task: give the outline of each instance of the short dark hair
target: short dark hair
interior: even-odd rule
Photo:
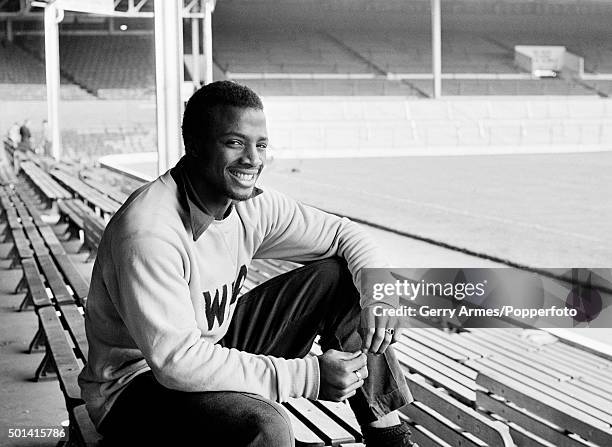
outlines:
[[[191,145],[195,142],[203,141],[212,125],[217,107],[222,106],[227,106],[258,109],[263,111],[263,103],[257,94],[248,87],[232,81],[218,81],[206,85],[202,87],[194,93],[188,101],[184,112],[182,124],[182,133],[186,151],[189,155],[192,151]]]

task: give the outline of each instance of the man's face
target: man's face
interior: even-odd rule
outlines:
[[[218,107],[212,127],[207,136],[197,149],[199,164],[196,172],[201,174],[200,178],[217,200],[231,199],[236,200],[245,200],[251,197],[256,182],[264,166],[266,158],[266,149],[268,144],[266,122],[263,110],[252,108],[226,107]]]

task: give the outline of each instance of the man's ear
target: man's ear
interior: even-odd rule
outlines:
[[[195,158],[197,158],[197,156],[194,141],[192,137],[185,135],[184,138],[185,154]]]

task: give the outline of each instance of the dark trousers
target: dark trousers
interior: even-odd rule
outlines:
[[[360,319],[359,296],[344,261],[333,258],[315,262],[267,281],[240,298],[227,334],[220,342],[223,346],[236,348],[243,351],[287,358],[299,358],[307,355],[318,334],[322,350],[333,349],[356,352],[361,346],[361,339],[357,331]],[[159,384],[150,371],[135,378],[121,394],[102,423],[100,429],[108,445],[135,445],[134,442],[186,442],[190,445],[215,446],[247,446],[286,447],[295,444],[290,422],[282,406],[254,394],[231,392],[184,392],[168,389]],[[364,425],[410,402],[411,396],[392,348],[383,355],[368,355],[368,377],[365,383],[349,401],[360,424]]]

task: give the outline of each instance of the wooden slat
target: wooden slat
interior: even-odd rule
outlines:
[[[412,440],[417,443],[419,447],[455,447],[443,442],[438,437],[437,439],[433,433],[428,433],[424,427],[419,426],[415,426],[412,430]]]
[[[472,387],[477,375],[477,371],[467,367],[462,364],[451,359],[405,336],[402,336],[400,340],[394,345],[395,350],[402,352],[407,355],[414,356],[418,360],[421,358],[426,359],[430,362],[436,362],[445,368],[449,368],[467,379],[471,382],[470,387]]]
[[[76,298],[79,302],[79,304],[83,305],[89,292],[89,283],[86,281],[66,254],[61,254],[57,255],[52,255],[61,271],[66,279],[67,284],[70,286]]]
[[[461,363],[455,361],[443,355],[432,349],[409,338],[403,335],[397,343],[393,345],[395,349],[407,353],[408,350],[415,351],[448,367],[449,367],[468,378],[475,380],[477,375],[476,371],[470,368],[466,367]]]
[[[607,424],[596,418],[548,395],[492,370],[480,371],[476,382],[493,393],[503,397],[521,407],[550,421],[555,424],[580,435],[586,439],[602,445],[612,445],[612,432]]]
[[[36,255],[45,255],[49,252],[41,236],[36,227],[32,225],[33,226],[25,226],[25,231],[28,238],[30,242],[31,247],[33,248]]]
[[[290,411],[287,411],[292,427],[294,434],[297,446],[310,447],[320,447],[325,446],[325,442],[318,436]]]
[[[67,329],[77,350],[78,357],[85,362],[88,360],[88,342],[86,336],[84,318],[75,304],[63,304],[59,307],[62,318],[65,320]]]
[[[548,333],[545,333],[546,336],[557,340],[553,342],[540,345],[531,341],[530,337],[524,335],[525,329],[518,331],[513,331],[508,334],[511,337],[521,343],[530,343],[539,347],[539,351],[549,353],[561,357],[565,357],[580,365],[587,364],[594,367],[612,372],[612,361],[606,358],[599,356],[594,353],[579,349],[563,341]]]
[[[473,404],[475,401],[475,392],[445,375],[426,365],[396,350],[396,356],[400,364],[407,366],[410,372],[415,372],[427,378],[438,385],[444,388],[456,398],[469,405]]]
[[[506,357],[500,355],[487,358],[488,359],[474,359],[475,365],[482,364],[486,366],[497,365],[500,371],[509,371],[511,375],[515,373],[527,376],[543,384],[550,384],[551,386],[558,387],[562,386],[565,382],[559,380],[554,376],[543,373],[536,368],[532,367],[523,363],[516,362]],[[478,366],[474,368],[478,371]]]
[[[473,434],[486,443],[492,446],[512,446],[513,444],[506,426],[499,422],[491,421],[471,408],[459,402],[443,392],[426,383],[422,376],[411,374],[406,377],[407,382],[415,400],[419,401],[436,412],[443,415],[452,422],[460,426],[466,431]]]
[[[565,376],[576,377],[576,371],[558,362],[543,361],[543,357],[538,354],[537,351],[528,351],[519,349],[514,346],[506,344],[503,340],[489,338],[484,335],[478,334],[465,334],[463,337],[476,343],[482,343],[483,345],[490,346],[498,352],[505,352],[514,354],[514,359],[521,358],[532,361],[533,365],[544,365],[551,370],[559,372],[555,375],[556,377],[559,373]]]
[[[340,403],[320,400],[313,403],[340,425],[350,432],[353,437],[357,440],[361,440],[362,438],[361,428],[354,414],[349,405],[345,402]]]
[[[115,213],[122,204],[113,200],[92,188],[79,179],[60,170],[55,169],[51,171],[51,175],[57,180],[86,201],[92,204],[98,208],[103,212],[109,214]]]
[[[477,401],[478,405],[488,411],[496,414],[508,421],[514,422],[528,431],[546,440],[559,447],[584,447],[585,444],[569,437],[565,433],[563,428],[559,427],[556,428],[542,419],[525,411],[509,402],[498,400],[486,393],[477,391]]]
[[[56,370],[61,387],[69,407],[82,402],[80,389],[77,383],[77,377],[80,371],[80,367],[75,356],[72,348],[69,344],[56,311],[53,307],[43,307],[38,310],[41,326],[45,334],[49,351],[53,359]]]
[[[606,381],[605,381],[590,377],[581,377],[576,381],[583,382],[597,389],[602,390],[607,394],[612,394],[612,384]],[[612,395],[611,398],[612,401]]]
[[[459,333],[451,332],[435,328],[425,328],[418,331],[423,332],[431,339],[434,340],[438,343],[442,343],[459,354],[471,359],[484,357],[479,350],[473,351],[463,344],[461,336]]]
[[[34,256],[34,251],[30,248],[28,240],[25,234],[21,228],[16,228],[12,230],[13,240],[20,259],[30,258]]]
[[[113,200],[119,203],[123,203],[128,199],[128,195],[116,188],[98,181],[91,178],[86,177],[81,179],[85,183],[89,186],[101,193],[106,195]]]
[[[526,430],[516,424],[510,423],[509,426],[513,439],[515,439],[518,445],[528,447],[557,447],[557,446],[530,433]]]
[[[309,401],[305,399],[293,399],[285,404],[293,413],[299,419],[325,441],[326,445],[336,445],[342,442],[351,442],[355,441],[354,437],[345,429],[337,424],[327,415]]]
[[[588,384],[580,379],[573,379],[568,383],[571,383],[577,390],[581,390],[581,392],[599,396],[609,402],[612,402],[612,387],[603,388]]]
[[[36,206],[33,202],[31,198],[27,195],[22,186],[16,189],[17,195],[20,199],[25,205],[28,211],[32,218],[35,225],[40,228],[48,225],[42,218],[42,217]]]
[[[548,362],[554,362],[560,365],[562,365],[568,368],[572,371],[574,376],[589,376],[610,381],[612,381],[612,374],[609,370],[594,366],[588,363],[582,363],[579,361],[573,359],[560,356],[553,352],[547,351],[541,351],[539,354],[543,361]]]
[[[30,295],[34,304],[35,308],[52,305],[51,301],[48,296],[42,279],[35,262],[33,258],[30,258],[22,260],[22,266]]]
[[[432,349],[439,352],[444,355],[456,361],[464,362],[469,358],[463,354],[459,354],[453,347],[449,347],[446,343],[439,343],[437,339],[432,339],[426,336],[425,329],[405,331],[405,335],[411,338],[420,343],[428,346]]]
[[[584,388],[577,386],[575,381],[556,381],[548,375],[541,373],[533,368],[514,363],[505,358],[500,358],[492,357],[486,361],[482,360],[475,360],[476,363],[481,363],[488,367],[511,376],[520,380],[521,377],[526,377],[531,385],[545,392],[551,388],[556,391],[560,391],[569,397],[575,399],[604,412],[609,416],[612,416],[612,401],[604,396],[599,392],[589,392]],[[537,383],[541,384],[538,387]]]
[[[510,349],[506,349],[499,346],[486,340],[481,340],[477,342],[473,341],[470,334],[466,333],[461,334],[462,340],[465,344],[478,343],[481,345],[481,351],[485,354],[485,358],[493,357],[500,358],[505,358],[517,363],[528,366],[548,375],[557,380],[564,381],[570,380],[572,376],[564,372],[561,372],[550,365],[548,362],[544,363],[540,362],[537,354],[525,353],[518,353]]]
[[[48,226],[40,227],[38,229],[41,234],[44,241],[49,248],[52,253],[57,254],[65,254],[65,250],[64,250],[63,246],[52,229],[52,228]]]
[[[73,297],[71,296],[61,275],[50,256],[46,255],[47,256],[39,256],[38,260],[42,271],[57,303],[74,303]]]
[[[417,421],[419,425],[434,433],[452,445],[457,446],[480,447],[487,444],[474,441],[466,437],[462,436],[461,431],[458,426],[449,423],[420,402],[415,402],[403,408],[402,412],[413,421]]]
[[[559,342],[544,346],[546,350],[551,351],[556,355],[569,358],[579,364],[589,364],[599,369],[612,373],[612,361],[595,355],[595,354],[583,351],[560,341]]]
[[[98,447],[102,439],[101,435],[97,432],[93,423],[90,418],[85,406],[86,405],[79,405],[72,410],[72,414],[74,421],[74,428],[79,439],[78,440],[82,447]]]
[[[73,204],[75,202],[72,200],[63,200],[58,203],[58,208],[60,212],[65,216],[75,225],[82,230],[84,226],[84,220],[81,214],[75,208]]]
[[[507,376],[529,388],[547,395],[557,400],[599,419],[608,425],[612,423],[612,416],[610,413],[610,408],[611,404],[593,395],[587,396],[583,393],[574,391],[563,382],[559,382],[552,385],[541,383],[524,374],[514,371],[509,371],[502,366],[494,362],[483,359],[472,363],[469,365],[480,371],[493,371]]]

